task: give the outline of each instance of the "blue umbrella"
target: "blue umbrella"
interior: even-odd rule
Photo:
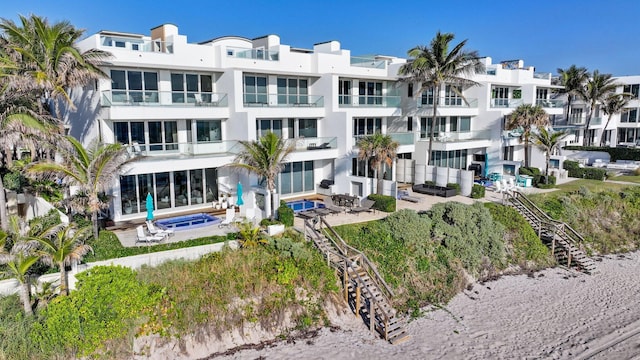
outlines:
[[[146,199],[147,219],[148,220],[150,221],[154,219],[153,212],[154,209],[153,198],[152,196],[149,192]]]
[[[237,200],[236,205],[240,206],[243,205],[244,205],[244,203],[242,199],[243,191],[243,187],[241,183],[239,182],[238,181],[237,190]]]
[[[487,178],[488,178],[489,174],[489,163],[488,154],[485,153],[485,157],[484,172],[484,177]]]

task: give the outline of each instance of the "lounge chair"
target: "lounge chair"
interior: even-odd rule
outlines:
[[[146,223],[148,231],[151,235],[164,236],[172,236],[176,234],[173,230],[169,229],[156,228],[152,221],[147,221]]]
[[[502,186],[502,182],[499,180],[498,180],[494,182],[495,186],[495,192],[500,193],[504,191],[503,187]]]
[[[296,215],[301,218],[305,219],[305,220],[314,218],[318,216],[318,213],[315,212],[315,210],[305,210],[307,211],[302,211],[297,213]]]
[[[224,220],[219,224],[219,228],[221,228],[225,226],[227,226],[227,227],[233,223],[235,218],[235,209],[226,209],[226,216]]]
[[[136,227],[137,235],[136,243],[139,242],[159,242],[161,241],[166,238],[164,236],[150,235],[146,235],[145,233],[142,225]]]
[[[325,196],[323,200],[324,205],[326,209],[335,214],[341,213],[345,211],[344,209],[334,204],[330,196]]]
[[[352,208],[349,212],[358,214],[362,212],[369,212],[373,211],[372,207],[375,203],[375,201],[368,199],[364,199],[360,201],[360,206]]]
[[[419,203],[421,199],[419,197],[413,196],[410,194],[409,190],[403,190],[399,192],[398,198],[402,200],[408,201],[410,202]]]

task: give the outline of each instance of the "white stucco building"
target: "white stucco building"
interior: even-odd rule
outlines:
[[[539,74],[519,60],[494,64],[490,58],[483,58],[487,71],[472,78],[481,85],[462,89],[466,102],[447,86],[441,94],[417,94],[418,85],[399,81],[398,69],[407,60],[388,56],[353,56],[336,41],[321,42],[308,49],[297,49],[281,43],[276,34],[254,39],[223,37],[197,44],[189,43],[175,25],[165,24],[151,30],[151,36],[103,31],[83,40],[77,45],[83,50],[94,48],[110,52],[113,56],[102,69],[111,77],[73,94],[78,109],[65,115],[70,134],[86,143],[97,137],[108,143],[118,142],[128,145],[132,156],[139,156],[113,184],[112,215],[115,221],[143,218],[146,214],[145,200],[147,193],[152,193],[157,215],[207,208],[226,194],[235,195],[236,184],[241,181],[246,191],[257,193],[258,206],[262,207],[258,179],[226,168],[239,149],[238,140],[253,140],[270,130],[294,144],[296,149],[278,180],[278,192],[282,198],[315,194],[322,179],[335,180],[332,192],[366,196],[375,191],[376,181],[367,176],[367,166],[358,160],[355,144],[359,136],[380,132],[391,135],[400,144],[398,161],[384,173],[391,187],[394,181],[422,182],[434,174],[426,162],[433,101],[440,98],[432,160],[435,166],[463,170],[476,167],[481,172],[515,173],[523,158],[522,146],[513,133],[503,131],[504,117],[521,103],[541,104],[553,117],[562,118],[564,101],[553,98],[550,74]]]

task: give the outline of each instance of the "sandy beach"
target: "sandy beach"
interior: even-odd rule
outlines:
[[[407,326],[412,339],[394,347],[367,332],[364,324],[356,319],[339,324],[340,330],[321,329],[319,337],[288,343],[283,342],[261,350],[245,350],[219,358],[230,359],[417,359],[619,359],[640,358],[640,252],[627,254],[607,256],[598,261],[600,273],[592,276],[560,268],[549,269],[536,273],[533,277],[525,275],[507,276],[495,281],[474,285],[472,289],[459,294],[442,310],[432,311]]]

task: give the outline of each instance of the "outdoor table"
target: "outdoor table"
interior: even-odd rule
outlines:
[[[355,196],[339,194],[332,195],[332,197],[334,203],[340,206],[347,207],[353,207],[357,201],[358,197]]]

